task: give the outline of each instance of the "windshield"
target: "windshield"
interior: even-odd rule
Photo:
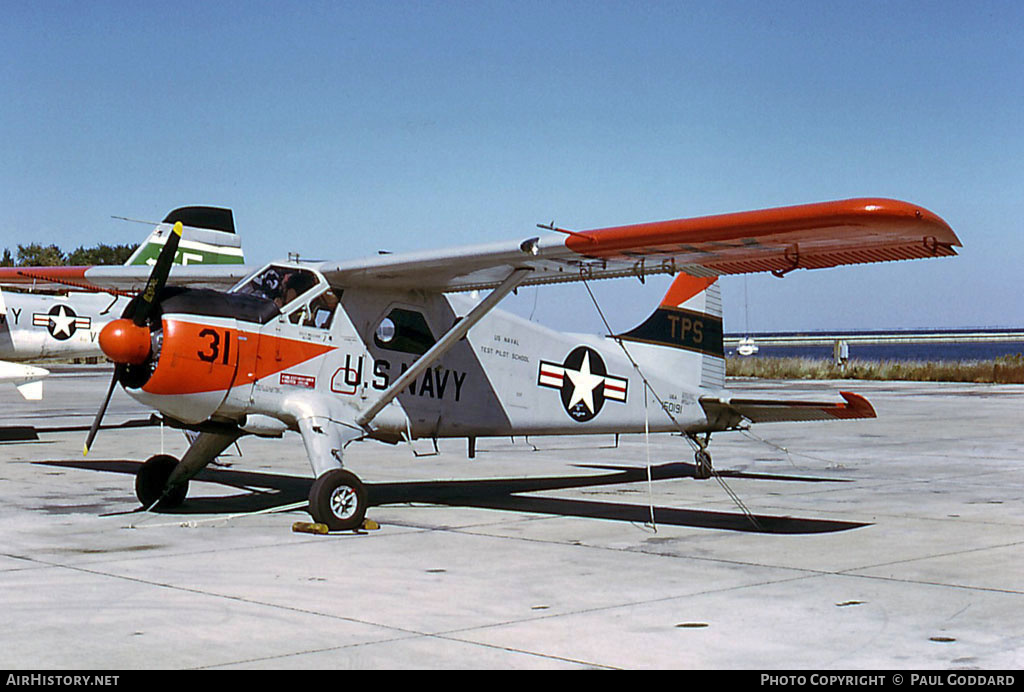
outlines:
[[[318,277],[314,272],[300,268],[274,265],[270,265],[236,288],[233,292],[245,295],[251,295],[273,301],[279,308],[291,302],[309,291],[318,285]]]

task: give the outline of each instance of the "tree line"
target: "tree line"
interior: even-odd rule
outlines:
[[[6,247],[0,260],[0,266],[79,266],[124,264],[138,246],[138,244],[109,245],[101,244],[88,248],[81,246],[67,254],[56,245],[43,245],[34,243],[27,245],[17,245],[16,256]]]

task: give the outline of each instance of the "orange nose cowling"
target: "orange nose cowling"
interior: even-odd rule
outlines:
[[[116,363],[138,365],[144,363],[149,355],[151,347],[149,327],[135,325],[131,319],[121,318],[108,323],[101,331],[99,337],[99,345],[106,356]]]

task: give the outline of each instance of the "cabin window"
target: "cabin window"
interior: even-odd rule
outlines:
[[[422,313],[402,308],[394,308],[384,317],[375,329],[374,342],[378,347],[389,350],[418,355],[425,353],[436,342]]]
[[[396,332],[396,326],[393,320],[389,317],[385,317],[379,325],[375,333],[375,338],[382,344],[388,344],[394,339]]]

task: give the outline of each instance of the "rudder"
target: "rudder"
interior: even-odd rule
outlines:
[[[185,264],[243,264],[244,260],[241,242],[235,232],[232,209],[216,207],[191,206],[176,209],[170,212],[128,259],[126,265],[154,264],[175,222],[179,221],[185,226],[174,263]]]

